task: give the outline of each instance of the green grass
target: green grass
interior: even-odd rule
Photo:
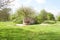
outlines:
[[[39,25],[41,24],[35,25],[30,25],[22,27],[14,25],[16,24],[12,22],[0,22],[0,40],[60,40],[60,27],[59,23],[46,25]]]

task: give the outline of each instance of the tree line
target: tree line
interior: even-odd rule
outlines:
[[[35,24],[39,24],[44,22],[47,21],[48,22],[49,21],[53,21],[55,23],[56,22],[55,18],[53,14],[44,10],[45,9],[41,10],[42,11],[38,13],[33,9],[29,7],[23,7],[22,9],[22,7],[18,9],[17,10],[13,16],[12,15],[12,20],[13,20],[18,23],[23,23],[23,19],[29,17],[33,18],[35,20]],[[36,14],[37,14],[37,15],[36,16]]]
[[[50,12],[48,12],[45,10],[44,9],[42,10],[38,13],[32,8],[28,7],[20,7],[19,10],[18,8],[14,14],[10,15],[11,13],[10,14],[11,8],[6,7],[4,6],[9,6],[7,5],[13,1],[10,1],[8,0],[4,2],[1,0],[0,1],[0,21],[12,21],[16,23],[23,23],[24,22],[29,23],[29,19],[30,21],[33,20],[35,21],[34,24],[47,23],[56,23],[56,21],[58,21],[56,20],[60,21],[60,16],[57,17],[57,20],[56,19],[55,20],[54,14],[53,14]],[[1,3],[2,1],[3,3]],[[25,21],[26,20],[28,21]]]

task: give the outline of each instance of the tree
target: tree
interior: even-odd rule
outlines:
[[[47,20],[55,20],[55,18],[53,14],[51,13],[47,13]]]
[[[51,21],[49,20],[54,21],[55,21],[54,15],[51,13],[46,12],[45,10],[41,10],[40,14],[37,16],[36,17],[37,23],[41,23],[44,22],[48,20]]]
[[[60,21],[60,13],[59,11],[56,17],[56,20]]]
[[[12,0],[0,0],[0,9],[8,6],[10,2],[11,4],[11,2],[15,0],[10,1]]]
[[[14,1],[15,0],[0,0],[0,21],[5,21],[9,20],[9,16],[10,14],[9,13],[11,9],[9,8],[8,7],[10,3]]]
[[[36,17],[37,23],[41,23],[46,20],[47,20],[47,13],[44,9],[42,10],[41,10],[40,14]]]
[[[19,15],[17,16],[28,17],[34,17],[35,15],[35,13],[33,9],[28,7],[22,7],[18,9],[16,13]]]
[[[58,15],[57,20],[60,21],[60,16],[59,17]]]
[[[47,13],[44,9],[42,10],[41,11],[39,15],[40,16],[42,20],[47,20]]]
[[[9,11],[12,9],[8,8],[3,8],[5,9],[0,10],[0,21],[6,21],[11,20],[9,18],[10,16]]]
[[[17,19],[20,18],[24,19],[23,20],[23,23],[27,23],[26,22],[30,20],[28,19],[33,19],[35,16],[35,12],[32,8],[28,7],[22,7],[20,8],[16,11],[16,15],[15,13]],[[26,21],[25,22],[25,20],[26,20]]]

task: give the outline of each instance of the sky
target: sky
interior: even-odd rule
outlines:
[[[37,11],[39,12],[43,9],[44,9],[48,12],[50,12],[54,14],[55,15],[57,15],[58,12],[60,12],[60,0],[16,0],[10,4],[12,4],[11,8],[14,10],[12,11],[14,11],[23,5],[24,6],[31,7]]]

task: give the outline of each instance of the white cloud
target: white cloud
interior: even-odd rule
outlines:
[[[41,4],[43,4],[47,1],[45,0],[37,0],[35,1]]]
[[[51,9],[47,8],[44,9],[48,12],[50,12],[56,16],[57,14],[58,16],[58,13],[60,10]]]
[[[19,1],[23,4],[27,4],[31,2],[31,0],[21,0]]]
[[[17,8],[18,8],[22,6],[23,5],[24,6],[28,6],[28,4],[32,1],[30,0],[16,0],[10,4],[12,6],[10,6],[14,12]]]
[[[27,4],[31,2],[31,0],[16,0],[12,3],[11,4],[15,5],[13,6],[17,8],[23,5],[26,6],[24,5],[29,5]]]

